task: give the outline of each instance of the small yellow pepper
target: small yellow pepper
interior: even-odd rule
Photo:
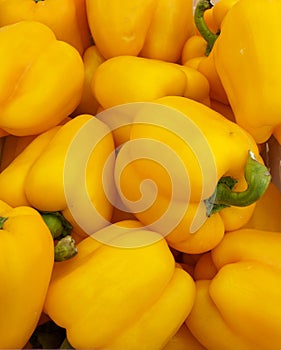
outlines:
[[[3,26],[0,32],[0,53],[3,58],[0,69],[0,127],[9,133],[18,136],[35,135],[45,131],[61,122],[75,109],[79,102],[82,92],[84,76],[83,61],[77,50],[65,42],[57,40],[51,29],[42,23],[31,21],[22,21],[11,25]]]
[[[51,0],[10,0],[12,1],[0,0],[0,26],[3,26],[25,20],[32,21],[38,21],[48,26],[55,34],[57,39],[64,41],[76,48],[81,55],[84,51],[91,43],[90,32],[86,18],[86,13],[85,0],[61,0],[58,7],[57,1]]]
[[[199,57],[204,57],[205,55],[207,44],[204,38],[200,35],[193,35],[187,39],[183,47],[181,54],[181,63],[184,64],[190,60]]]
[[[143,349],[161,350],[177,332],[188,315],[192,307],[195,294],[194,281],[182,268],[176,266],[174,258],[162,236],[154,232],[144,230],[139,222],[135,220],[130,220],[110,225],[86,238],[77,245],[78,254],[69,260],[55,264],[45,303],[44,310],[55,323],[66,329],[68,341],[74,348],[87,349],[135,350]]]
[[[98,112],[99,104],[94,95],[92,89],[92,82],[93,76],[98,66],[105,60],[98,50],[96,45],[90,45],[85,51],[83,55],[84,70],[85,74],[83,90],[81,98],[79,104],[75,110],[72,114],[72,116],[76,116],[80,114],[90,114],[94,115]]]
[[[54,263],[54,245],[52,237],[48,228],[45,224],[39,213],[34,209],[30,207],[19,207],[13,208],[4,202],[0,200],[0,237],[1,257],[0,261],[1,291],[0,306],[1,310],[0,317],[0,349],[17,349],[21,348],[25,345],[35,329],[40,317],[50,280]]]

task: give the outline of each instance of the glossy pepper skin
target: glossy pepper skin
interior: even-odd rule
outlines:
[[[0,26],[3,26],[25,20],[41,22],[49,27],[55,34],[57,39],[64,41],[76,48],[81,55],[82,55],[84,51],[91,43],[90,31],[88,27],[86,16],[85,0],[61,0],[58,7],[56,1],[52,0],[14,0],[10,1],[0,0]]]
[[[42,310],[51,276],[54,260],[54,245],[53,240],[48,228],[37,211],[30,207],[17,207],[13,208],[4,202],[0,200],[0,211],[1,223],[0,232],[1,252],[0,257],[1,294],[0,303],[1,308],[0,319],[0,349],[15,349],[22,348],[27,342],[34,330],[39,320]]]
[[[280,291],[281,285],[280,252],[281,237],[279,232],[267,231],[252,229],[242,229],[226,234],[220,244],[212,250],[212,258],[218,272],[211,280],[200,280],[196,282],[197,290],[196,299],[193,309],[186,322],[190,330],[201,343],[209,349],[263,349],[278,350],[280,342]]]
[[[0,33],[0,53],[3,58],[0,69],[0,103],[1,107],[0,116],[0,127],[9,133],[18,136],[36,135],[57,125],[69,115],[78,105],[82,92],[84,77],[83,61],[77,50],[65,42],[57,40],[53,32],[44,24],[32,21],[22,21],[11,25],[3,26]]]
[[[109,59],[100,64],[93,75],[92,83],[92,90],[95,97],[102,107],[105,109],[118,105],[126,103],[152,101],[158,98],[169,95],[174,95],[185,96],[209,105],[209,83],[205,76],[193,68],[179,64],[167,62],[161,60],[132,56],[127,56],[123,55]]]
[[[194,30],[194,24],[192,16],[192,0],[145,0],[140,2],[139,0],[115,0],[110,2],[110,11],[108,11],[108,3],[101,0],[90,0],[86,1],[87,7],[88,21],[94,41],[101,53],[106,59],[122,55],[129,55],[140,56],[174,62],[178,60],[180,56],[181,48],[188,36],[192,34]]]
[[[262,143],[269,139],[274,129],[281,122],[280,105],[280,99],[275,95],[279,91],[280,79],[280,64],[279,64],[281,48],[279,40],[276,40],[276,44],[272,45],[268,38],[278,38],[279,34],[279,30],[278,25],[281,13],[281,5],[279,1],[272,1],[264,0],[260,1],[248,0],[237,1],[225,17],[223,21],[220,34],[214,46],[214,58],[217,71],[227,95],[228,99],[236,118],[236,122],[253,135],[257,143]],[[271,21],[266,31],[263,29],[265,21]]]
[[[45,312],[59,325],[66,328],[68,341],[75,348],[123,350],[160,350],[165,346],[181,326],[189,313],[193,304],[195,290],[193,279],[184,270],[177,266],[165,240],[158,234],[152,231],[148,232],[142,229],[142,225],[137,220],[129,220],[110,225],[80,242],[77,247],[79,253],[70,260],[55,265],[44,307]],[[153,241],[146,243],[146,237]]]
[[[66,219],[70,221],[74,228],[82,233],[79,223],[76,222],[69,207],[67,199],[67,190],[65,186],[66,182],[70,181],[74,189],[78,187],[77,182],[80,175],[84,180],[83,173],[79,170],[79,166],[74,167],[70,173],[65,173],[66,160],[69,159],[68,156],[69,149],[76,136],[82,129],[87,131],[86,128],[95,128],[91,135],[93,148],[88,156],[88,161],[85,167],[85,183],[91,202],[102,217],[109,221],[111,217],[112,210],[112,206],[105,194],[103,182],[106,178],[103,173],[105,162],[114,150],[114,145],[112,136],[110,131],[106,125],[91,115],[86,114],[78,116],[64,124],[55,127],[37,136],[0,174],[0,178],[1,198],[6,199],[10,204],[15,206],[19,203],[32,206],[41,211],[53,212],[54,211],[60,211]],[[77,152],[71,163],[76,164],[78,158],[78,152],[81,156],[83,146],[77,144]],[[92,229],[99,228],[102,222],[97,217]],[[99,141],[94,148],[95,140]]]
[[[145,105],[136,115],[131,126],[129,142],[125,143],[116,157],[115,179],[121,199],[142,223],[161,233],[166,235],[166,239],[173,248],[190,253],[200,253],[210,250],[222,239],[225,229],[236,229],[248,221],[254,209],[255,203],[258,198],[239,204],[239,199],[223,208],[214,206],[219,210],[212,210],[208,213],[208,203],[219,204],[220,200],[211,196],[215,193],[219,197],[226,188],[230,196],[233,189],[233,197],[248,196],[252,190],[256,194],[263,188],[260,195],[266,190],[271,177],[259,154],[258,148],[253,138],[239,126],[201,103],[179,96],[167,96]],[[236,185],[231,189],[223,184],[225,177],[235,179]],[[247,180],[249,174],[252,181],[257,174],[259,185],[252,187]],[[253,159],[248,155],[251,149],[258,161]],[[157,193],[149,184],[150,180],[156,185]],[[144,180],[148,180],[146,189],[141,187]],[[181,219],[175,219],[178,213],[182,213]],[[203,169],[209,161],[206,172]],[[142,204],[135,207],[139,200]],[[179,164],[179,160],[183,165],[183,170]],[[178,193],[174,190],[179,186]],[[259,175],[257,169],[261,166]],[[214,172],[210,171],[214,166]]]
[[[192,1],[190,0],[158,0],[154,14],[146,36],[144,44],[138,56],[162,60],[175,63],[179,60],[183,46],[186,40],[195,33],[195,25],[193,20]]]
[[[108,4],[102,0],[86,1],[88,20],[92,36],[94,41],[102,55],[107,59],[115,56],[124,55],[138,55],[143,46],[157,3],[155,0],[146,0],[141,2],[137,0],[128,0],[124,1],[118,0],[111,1],[110,6],[110,11],[108,11]]]

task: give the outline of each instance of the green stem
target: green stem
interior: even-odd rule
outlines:
[[[233,188],[235,184],[235,179],[230,185],[227,180],[226,182],[224,177],[218,182],[216,190],[213,196],[210,197],[206,202],[208,216],[220,210],[225,207],[233,206],[237,206],[241,207],[248,206],[252,204],[262,197],[266,190],[271,180],[271,176],[269,171],[265,165],[257,161],[252,152],[249,153],[245,167],[244,175],[247,183],[247,190],[239,192],[233,191]]]
[[[204,12],[209,9],[211,9],[213,5],[211,4],[210,0],[199,0],[199,1],[196,6],[194,14],[194,18],[195,24],[198,30],[207,43],[206,54],[206,56],[208,56],[212,49],[214,44],[217,39],[219,35],[218,33],[213,33],[208,27],[205,22],[204,17]]]
[[[67,235],[59,240],[55,246],[54,248],[55,256],[55,261],[63,261],[67,260],[71,258],[77,254],[77,249],[75,246],[75,242],[73,238],[69,235]]]
[[[65,236],[69,235],[72,229],[72,225],[68,222],[60,212],[43,212],[41,211],[40,213],[43,219],[47,225],[54,239],[58,239]]]
[[[4,222],[9,218],[7,217],[1,217],[0,215],[0,229],[3,229],[3,226]]]

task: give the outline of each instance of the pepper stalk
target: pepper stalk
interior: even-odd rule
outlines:
[[[267,167],[263,164],[257,161],[252,151],[249,151],[244,173],[245,179],[247,183],[247,190],[239,192],[233,191],[233,189],[237,181],[230,177],[222,177],[219,181],[213,195],[205,201],[208,217],[214,213],[217,212],[226,207],[233,206],[237,206],[241,207],[248,206],[254,203],[263,196],[271,180],[271,176]]]
[[[218,33],[213,33],[208,27],[204,19],[204,15],[205,11],[212,8],[213,6],[210,0],[199,0],[195,8],[194,17],[195,24],[198,30],[207,43],[206,52],[205,51],[206,56],[208,56],[212,50],[213,46],[219,35],[219,31]]]

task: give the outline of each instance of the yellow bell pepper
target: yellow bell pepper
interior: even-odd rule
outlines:
[[[195,25],[193,19],[193,7],[192,9],[193,0],[158,0],[152,20],[145,38],[144,44],[138,56],[162,60],[170,62],[176,62],[180,59],[183,46],[186,40],[195,33]]]
[[[152,101],[154,99],[168,95],[183,95],[186,87],[186,74],[175,65],[163,61],[133,56],[124,56],[126,55],[111,58],[100,64],[96,70],[92,82],[92,87],[94,95],[101,106],[105,109],[121,104],[132,102]]]
[[[218,0],[214,5],[212,8],[212,11],[213,19],[216,24],[216,25],[218,32],[221,28],[222,23],[224,18],[228,12],[234,5],[238,0]],[[213,30],[212,28],[209,29]]]
[[[228,98],[238,124],[253,135],[257,143],[262,143],[269,139],[274,129],[281,121],[279,92],[280,81],[279,77],[281,72],[279,63],[281,47],[279,39],[272,45],[269,37],[273,39],[279,37],[279,30],[278,25],[281,13],[281,4],[278,0],[271,1],[239,0],[226,15],[222,23],[221,32],[214,45],[213,52],[216,69]],[[266,25],[267,30],[263,30],[267,20],[271,22]]]
[[[145,0],[140,3],[138,0],[115,0],[110,2],[110,11],[107,3],[102,0],[86,0],[88,21],[92,36],[94,41],[102,55],[107,59],[115,56],[124,55],[138,55],[143,46],[151,22],[158,2],[154,0]]]
[[[192,0],[146,0],[141,2],[137,0],[115,0],[110,2],[110,11],[106,2],[99,0],[86,1],[87,7],[88,21],[91,31],[93,39],[99,50],[106,59],[122,55],[127,55],[140,56],[173,62],[177,62],[180,57],[182,47],[186,39],[193,34],[195,26],[193,21]]]
[[[77,50],[70,45],[62,41],[56,40],[54,33],[44,24],[32,21],[22,21],[11,25],[3,26],[0,33],[0,53],[3,58],[0,69],[0,94],[1,98],[0,127],[9,133],[18,136],[32,135],[41,133],[58,124],[68,116],[78,105],[82,92],[84,76],[83,61]]]
[[[206,52],[207,44],[204,38],[200,35],[193,35],[187,39],[182,49],[181,56],[181,63],[184,64],[192,59],[199,57],[204,57]]]
[[[42,0],[10,0],[12,1],[0,0],[0,26],[4,26],[25,20],[32,21],[38,21],[48,26],[55,34],[57,39],[67,42],[78,50],[81,55],[84,51],[91,43],[90,32],[86,18],[86,13],[85,0],[61,0],[58,7],[57,1],[51,0],[46,1]]]
[[[201,343],[209,349],[241,349],[245,350],[260,349],[266,349],[275,350],[279,349],[281,337],[280,333],[281,311],[280,301],[281,278],[281,262],[280,258],[281,240],[280,232],[265,231],[253,229],[242,229],[226,234],[220,244],[212,250],[212,258],[218,271],[212,280],[200,280],[196,282],[197,294],[194,306],[186,322],[190,330]]]
[[[106,125],[91,115],[86,114],[78,116],[64,124],[55,127],[37,136],[0,174],[0,198],[7,201],[11,205],[29,205],[41,211],[54,212],[59,211],[72,225],[76,231],[85,232],[72,214],[74,209],[78,210],[77,206],[85,209],[81,201],[84,181],[91,204],[96,209],[98,214],[96,218],[90,217],[88,221],[92,229],[97,229],[110,222],[112,211],[112,205],[109,201],[105,192],[104,182],[108,182],[109,190],[113,185],[113,176],[110,171],[104,173],[105,161],[110,165],[114,160],[110,156],[114,149],[113,139],[110,131]],[[85,143],[78,143],[78,135],[84,135]],[[88,159],[86,164],[77,164],[79,159]],[[85,166],[85,175],[81,170]],[[79,195],[74,189],[79,189]],[[89,144],[91,149],[87,152]],[[83,184],[79,184],[82,178]]]
[[[225,230],[237,229],[248,221],[253,212],[256,200],[262,196],[270,181],[271,177],[259,154],[258,148],[253,138],[239,126],[203,104],[184,97],[176,96],[168,96],[156,100],[152,103],[141,104],[133,120],[130,132],[130,141],[124,143],[116,157],[115,179],[120,197],[126,207],[145,225],[165,235],[168,242],[173,248],[190,253],[201,253],[211,249],[221,240]],[[256,159],[252,158],[254,153]]]
[[[129,220],[108,226],[80,242],[77,247],[79,252],[76,256],[69,260],[55,264],[45,303],[44,310],[55,323],[66,329],[68,341],[74,348],[87,349],[136,350],[142,349],[153,350],[161,350],[176,333],[184,322],[192,307],[195,294],[194,281],[182,268],[176,266],[174,258],[162,236],[154,232],[144,230],[139,222]]]
[[[158,98],[169,95],[176,95],[185,96],[206,104],[210,104],[209,97],[209,83],[205,76],[193,68],[186,66],[154,59],[132,56],[118,56],[107,60],[98,66],[94,74],[92,81],[92,89],[95,97],[101,106],[105,109],[118,105],[126,103],[152,101]]]
[[[85,51],[83,55],[84,70],[85,74],[83,90],[81,98],[79,104],[75,110],[72,114],[72,116],[76,116],[80,114],[90,114],[94,115],[98,112],[99,104],[94,95],[92,89],[91,83],[95,72],[98,66],[105,60],[98,50],[95,45],[90,45]]]
[[[19,207],[13,208],[4,202],[0,200],[0,214],[1,230],[0,237],[1,257],[0,261],[1,289],[0,308],[1,306],[0,321],[0,349],[18,349],[23,347],[26,343],[35,329],[40,317],[49,284],[54,263],[54,247],[53,240],[48,228],[37,211],[30,207]]]

